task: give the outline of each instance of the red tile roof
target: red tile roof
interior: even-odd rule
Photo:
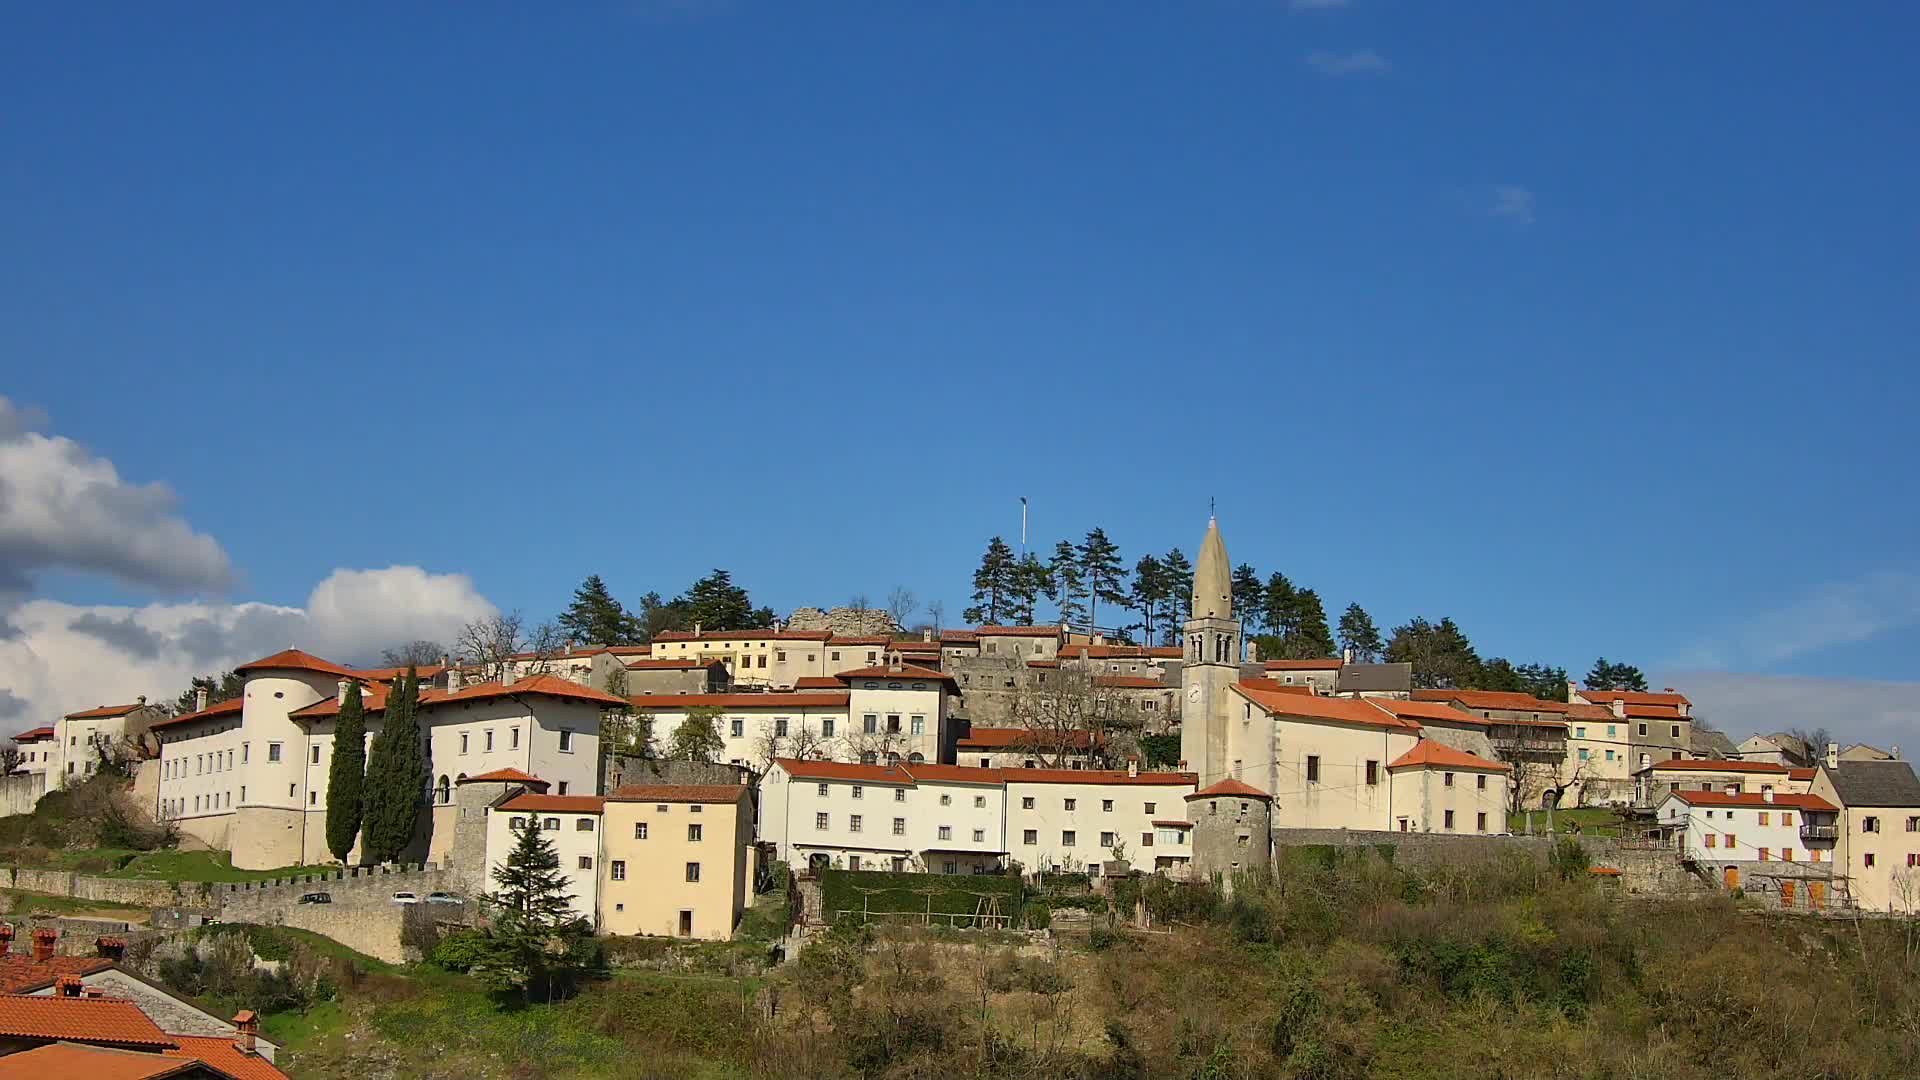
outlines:
[[[1331,658],[1287,660],[1269,660],[1264,663],[1264,669],[1270,671],[1294,671],[1337,670],[1344,666],[1343,658]]]
[[[157,721],[150,725],[150,729],[158,729],[225,717],[238,715],[243,711],[244,703],[243,699],[237,697],[211,705],[207,709]]]
[[[509,767],[461,779],[458,783],[496,782],[501,783],[518,783],[537,786],[544,790],[550,786],[548,782],[518,769]]]
[[[1672,771],[1700,771],[1781,775],[1789,774],[1792,770],[1787,766],[1764,762],[1752,762],[1716,759],[1670,759],[1662,762],[1655,762],[1637,771],[1667,770]]]
[[[998,785],[1002,783],[1004,770],[989,767],[985,768],[968,766],[922,763],[902,765],[903,769],[917,782],[946,782],[988,784]]]
[[[84,1077],[88,1080],[151,1080],[200,1072],[201,1062],[181,1059],[169,1052],[160,1054],[91,1046],[59,1041],[0,1058],[0,1080],[48,1080],[55,1077],[67,1078]]]
[[[704,631],[698,634],[688,631],[665,631],[655,634],[653,638],[654,642],[734,641],[743,640],[791,640],[828,641],[832,636],[831,631],[777,631],[770,628],[760,629],[725,631]]]
[[[1058,669],[1061,662],[1057,659],[1036,659],[1027,661],[1027,666],[1031,668],[1040,669]]]
[[[165,1052],[166,1056],[176,1058],[190,1058],[206,1064],[239,1080],[287,1080],[287,1075],[270,1062],[256,1053],[246,1053],[236,1048],[232,1036],[216,1037],[173,1034],[169,1036],[180,1044],[180,1049]]]
[[[942,632],[940,639],[943,646],[956,646],[977,645],[978,635],[976,631],[968,630],[952,630]]]
[[[937,644],[924,642],[916,640],[898,641],[886,635],[852,635],[831,637],[828,642],[830,647],[883,647],[896,648],[904,650],[910,647],[917,648],[937,648]]]
[[[1025,728],[976,727],[972,728],[967,736],[956,741],[956,747],[973,750],[986,750],[1048,746],[1063,746],[1067,748],[1083,750],[1090,746],[1091,733],[1081,730],[1036,732]]]
[[[898,669],[883,665],[839,672],[835,677],[844,681],[858,678],[875,679],[917,679],[955,681],[954,676],[945,672],[912,664],[903,663]]]
[[[529,812],[559,812],[589,814],[601,814],[605,800],[598,796],[562,796],[528,792],[520,794],[499,805],[496,809]]]
[[[632,707],[641,710],[683,710],[693,708],[723,708],[728,710],[825,708],[847,706],[851,694],[843,689],[837,693],[770,693],[637,695],[628,699]]]
[[[900,767],[785,758],[776,758],[775,762],[793,778],[812,780],[844,780],[912,786],[913,778]]]
[[[795,690],[844,690],[845,686],[836,678],[829,676],[803,676],[796,680]]]
[[[1649,705],[1640,705],[1628,703],[1625,710],[1627,717],[1633,719],[1654,719],[1663,720],[1690,719],[1682,714],[1677,706]]]
[[[1159,679],[1139,676],[1103,675],[1096,675],[1093,680],[1095,687],[1123,689],[1167,689]]]
[[[1008,783],[1056,783],[1102,785],[1106,784],[1168,786],[1194,785],[1197,781],[1197,775],[1185,772],[1141,772],[1134,776],[1123,770],[1093,770],[1008,768],[1000,770]]]
[[[452,693],[435,688],[422,688],[418,705],[423,708],[455,703],[465,703],[517,696],[540,696],[618,706],[628,704],[625,699],[549,674],[526,676],[507,686],[494,682],[477,683]],[[289,715],[302,720],[336,716],[341,708],[337,697],[328,697],[315,704],[294,711]],[[390,689],[378,683],[363,687],[363,709],[367,713],[383,712]]]
[[[1403,700],[1386,698],[1363,698],[1370,705],[1406,720],[1446,723],[1469,724],[1481,729],[1490,726],[1488,721],[1475,715],[1442,703]]]
[[[14,737],[14,741],[19,742],[36,741],[42,739],[49,739],[53,737],[55,730],[51,727],[42,727],[20,733]]]
[[[1774,793],[1770,800],[1764,792],[1745,792],[1731,795],[1721,792],[1673,790],[1670,794],[1692,805],[1750,807],[1763,810],[1775,806],[1823,812],[1837,812],[1838,808],[1819,797],[1809,794]]]
[[[1066,659],[1181,659],[1184,654],[1179,646],[1156,647],[1152,646],[1067,644],[1060,648],[1059,655]]]
[[[297,649],[288,649],[255,661],[241,665],[233,669],[237,673],[243,674],[253,670],[302,670],[335,675],[341,677],[356,677],[359,673],[353,670]]]
[[[1529,712],[1548,712],[1565,715],[1569,708],[1568,703],[1539,699],[1525,693],[1458,689],[1413,690],[1412,699],[1419,701],[1455,701],[1469,708]]]
[[[904,652],[937,652],[942,647],[938,641],[911,640],[892,640],[880,639],[892,649]],[[835,638],[832,643],[839,644],[845,641],[854,639],[841,639]]]
[[[59,977],[66,975],[85,976],[107,970],[114,966],[112,961],[101,957],[72,957],[54,956],[45,961],[35,961],[30,952],[14,951],[0,956],[0,994],[26,994],[52,986]]]
[[[1388,765],[1389,770],[1412,767],[1454,769],[1503,773],[1512,771],[1508,765],[1490,760],[1450,747],[1431,739],[1421,739],[1415,746]]]
[[[142,707],[144,703],[134,703],[130,704],[110,706],[104,705],[82,711],[66,714],[65,718],[70,720],[87,719],[112,718],[126,715]]]
[[[1579,695],[1596,704],[1606,704],[1618,699],[1630,705],[1691,705],[1690,701],[1682,694],[1672,691],[1659,693],[1603,690],[1578,690]]]
[[[656,658],[644,657],[625,662],[624,666],[630,670],[685,670],[704,669],[717,665],[724,666],[724,662],[717,658],[702,658],[695,656],[677,658]]]
[[[1310,696],[1316,696],[1316,690],[1309,684],[1284,684],[1270,678],[1262,677],[1249,677],[1240,681],[1250,688],[1276,693],[1304,694]]]
[[[73,1041],[132,1047],[170,1048],[176,1045],[172,1037],[161,1031],[134,1003],[123,999],[30,995],[0,995],[0,1037],[45,1039],[51,1041]]]
[[[1788,775],[1790,780],[1797,781],[1809,781],[1815,778],[1817,769],[1808,767],[1810,768],[1791,768]]]
[[[1061,628],[1057,626],[980,626],[971,631],[977,637],[995,636],[1000,637],[1010,636],[1019,637],[1061,637]]]
[[[404,676],[409,668],[405,666],[359,669],[355,674],[359,678],[366,681],[378,681],[391,682]],[[439,676],[448,670],[448,665],[438,664],[414,665],[415,675],[423,681]]]
[[[1243,681],[1234,685],[1234,689],[1256,705],[1270,713],[1282,715],[1392,729],[1418,731],[1421,725],[1414,720],[1397,717],[1360,699],[1337,698],[1271,691]]]
[[[735,803],[747,797],[750,789],[745,785],[707,784],[625,785],[606,797],[610,801],[630,802],[726,804]]]
[[[1568,703],[1566,715],[1571,719],[1595,721],[1601,721],[1618,719],[1610,708],[1604,705],[1595,705],[1575,703]]]
[[[1270,794],[1234,778],[1227,778],[1185,796],[1188,801],[1198,798],[1224,796],[1247,797],[1271,799]]]

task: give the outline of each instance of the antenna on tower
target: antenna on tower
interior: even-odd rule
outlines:
[[[1020,556],[1023,562],[1025,558],[1028,538],[1028,497],[1022,496],[1020,500],[1022,509],[1022,522]]]

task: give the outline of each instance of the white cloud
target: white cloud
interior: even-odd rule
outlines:
[[[1369,74],[1384,74],[1391,66],[1388,60],[1372,49],[1360,49],[1348,52],[1339,53],[1317,50],[1307,56],[1307,64],[1323,74],[1332,77]]]
[[[1779,608],[1725,624],[1682,655],[1681,663],[1702,667],[1762,667],[1821,649],[1861,642],[1887,632],[1920,625],[1920,573],[1886,569],[1853,581],[1828,583],[1809,588]]]
[[[175,513],[176,496],[165,484],[132,484],[121,478],[112,461],[96,456],[68,438],[39,434],[47,418],[0,395],[0,600],[27,595],[35,573],[52,570],[105,574],[132,586],[170,591],[225,588],[232,576],[228,556],[214,538],[195,531]],[[0,620],[6,616],[5,604],[0,602]]]
[[[1515,185],[1496,185],[1492,191],[1492,200],[1487,212],[1489,216],[1508,220],[1520,225],[1532,225],[1535,220],[1536,196],[1529,188]]]
[[[1348,6],[1349,0],[1290,0],[1290,8],[1294,11],[1326,11],[1342,8]]]
[[[1828,728],[1842,744],[1864,742],[1886,748],[1892,745],[1903,746],[1903,757],[1920,748],[1920,683],[1750,674],[1720,671],[1680,670],[1656,675],[1651,681],[1656,686],[1675,686],[1687,695],[1696,714],[1706,717],[1738,743],[1748,735],[1792,729]]]
[[[343,663],[375,660],[382,649],[422,637],[450,643],[463,623],[497,611],[464,574],[433,574],[412,565],[373,570],[338,569],[314,588],[303,608],[266,604],[157,603],[144,606],[81,606],[48,599],[29,599],[11,613],[16,635],[0,641],[0,670],[6,673],[7,691],[0,699],[0,721],[43,723],[80,708],[129,701],[142,694],[162,703],[184,688],[192,675],[219,671],[293,645]]]

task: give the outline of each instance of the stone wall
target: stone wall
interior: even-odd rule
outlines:
[[[0,816],[31,814],[37,802],[45,792],[45,774],[27,773],[16,773],[0,777]]]
[[[838,636],[876,636],[897,634],[901,629],[890,613],[884,610],[837,607],[830,610],[805,607],[794,610],[785,625],[785,629],[795,631],[812,631],[827,630]]]
[[[1354,848],[1392,847],[1394,865],[1414,869],[1445,863],[1456,863],[1465,859],[1484,858],[1509,852],[1518,852],[1543,865],[1547,862],[1554,838],[1546,836],[1493,836],[1489,835],[1331,829],[1275,829],[1272,835],[1276,849],[1303,846],[1328,846]]]
[[[404,945],[403,930],[410,910],[415,918],[466,923],[476,914],[472,900],[463,905],[394,904],[391,894],[406,890],[422,898],[431,891],[453,888],[451,871],[435,868],[358,868],[358,872],[304,875],[258,883],[217,885],[215,895],[222,921],[293,927],[318,933],[371,957],[396,964],[416,959]],[[330,895],[330,904],[300,904],[299,897],[316,891]]]
[[[78,875],[64,871],[25,869],[0,869],[0,887],[76,899],[128,904],[149,907],[174,906],[205,906],[211,886],[204,883],[151,881]]]

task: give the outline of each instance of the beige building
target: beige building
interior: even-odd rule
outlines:
[[[62,778],[51,787],[72,780],[83,779],[96,770],[103,752],[123,761],[137,757],[139,744],[151,724],[167,717],[166,710],[147,704],[147,699],[143,695],[133,703],[122,705],[105,705],[68,714],[54,724],[52,773]]]
[[[824,691],[674,695],[638,695],[629,699],[633,714],[652,719],[654,748],[665,755],[682,725],[703,715],[719,735],[723,746],[715,760],[758,770],[766,768],[774,758],[790,754],[841,758],[849,752],[845,742],[850,692],[836,682],[840,690]]]
[[[749,903],[755,870],[753,814],[749,788],[730,785],[645,785],[618,789],[606,797],[603,814],[604,829],[603,874],[600,884],[600,926],[605,933],[728,940]]]
[[[560,796],[525,791],[490,809],[487,819],[485,890],[491,891],[498,888],[492,872],[505,864],[518,843],[520,830],[537,828],[553,844],[566,884],[573,914],[599,927],[599,893],[603,844],[603,798],[590,795]]]
[[[1633,801],[1633,747],[1624,707],[1579,703],[1571,703],[1565,718],[1568,728],[1568,762],[1576,781],[1565,802],[1573,806],[1626,805]]]
[[[889,639],[882,637],[835,637],[828,631],[785,631],[769,629],[714,632],[664,632],[654,637],[650,656],[655,659],[681,659],[690,657],[721,660],[726,664],[733,683],[741,687],[792,689],[802,677],[832,676],[846,670],[879,663]]]
[[[1388,765],[1414,749],[1423,737],[1420,723],[1401,718],[1368,700],[1270,691],[1241,682],[1231,688],[1238,706],[1229,726],[1229,775],[1273,796],[1273,823],[1276,828],[1336,828],[1385,830],[1396,827],[1397,813]]]
[[[643,657],[623,662],[628,696],[652,696],[686,694],[725,694],[731,690],[731,682],[726,663],[720,659],[692,657],[659,659]]]
[[[1312,687],[1316,693],[1331,696],[1337,692],[1339,675],[1344,662],[1341,658],[1298,660],[1268,660],[1263,663],[1264,676],[1282,685],[1298,685]]]
[[[1844,760],[1832,744],[1812,783],[1812,795],[1841,808],[1834,855],[1836,874],[1844,874],[1852,901],[1859,907],[1870,911],[1920,913],[1920,782],[1909,763],[1896,758]]]
[[[974,727],[956,741],[956,764],[980,768],[1030,768],[1053,767],[1071,769],[1085,769],[1093,766],[1091,749],[1095,745],[1093,733],[1082,730],[1043,732],[1022,728]]]
[[[1508,766],[1424,738],[1386,767],[1392,779],[1388,817],[1396,831],[1486,834],[1507,832],[1508,787],[1511,770]]]
[[[1635,805],[1649,807],[1659,804],[1670,791],[1680,790],[1762,794],[1772,792],[1784,794],[1799,789],[1792,779],[1793,769],[1771,763],[1727,760],[1671,759],[1634,771]]]

